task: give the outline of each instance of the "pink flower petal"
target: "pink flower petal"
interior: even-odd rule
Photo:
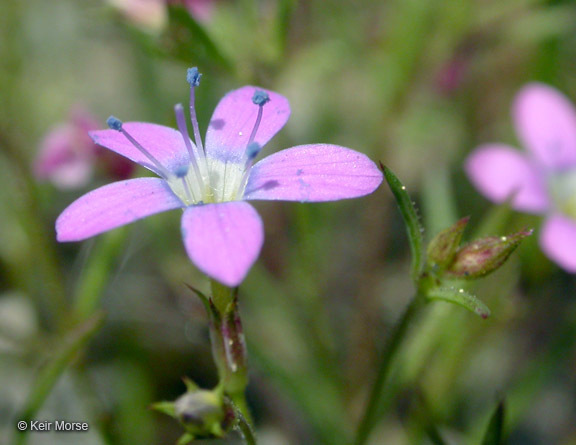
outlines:
[[[259,255],[263,241],[263,225],[261,219],[255,209],[249,204],[245,202],[226,202],[222,203],[201,205],[187,208],[182,219],[182,233],[186,249],[189,256],[199,269],[211,277],[228,286],[236,286],[240,284]]]
[[[57,241],[79,241],[132,222],[147,216],[167,210],[183,207],[181,201],[172,193],[164,180],[157,178],[139,178],[114,183],[101,187],[86,194],[74,202],[61,213],[56,222]]]
[[[150,123],[132,122],[123,123],[123,128],[168,170],[174,172],[183,167],[188,166],[189,162],[189,155],[182,136],[180,132],[169,127]],[[126,137],[118,131],[109,129],[90,132],[90,135],[96,144],[100,145],[124,156],[158,174],[157,170],[145,155],[130,143]]]
[[[320,144],[298,146],[283,150],[265,158],[252,167],[249,180],[244,195],[244,199],[280,200],[301,201],[327,201],[358,197],[371,193],[381,184],[383,175],[374,163],[365,155],[350,149],[334,145]]]
[[[547,167],[553,169],[560,169],[576,165],[576,111],[567,98],[555,89],[544,84],[532,83],[523,88],[518,94],[513,107],[513,114],[518,134],[524,145]]]
[[[259,90],[264,91],[269,95],[270,101],[263,106],[263,114],[259,128],[254,141],[262,147],[284,126],[290,116],[290,107],[287,99],[279,94],[253,86],[246,86],[230,92],[223,97],[216,108],[210,121],[206,137],[206,151],[208,156],[226,160],[242,158],[255,123],[257,118],[259,106],[254,104],[252,100],[255,91]]]
[[[559,214],[555,214],[550,216],[545,222],[540,237],[540,244],[545,254],[564,269],[569,272],[576,273],[576,222],[573,220]]]
[[[546,192],[543,175],[526,156],[509,146],[502,144],[489,144],[478,147],[466,160],[465,169],[472,183],[489,199],[500,204],[514,195],[512,205],[515,209],[527,212],[540,213],[546,211],[549,206],[549,198]]]

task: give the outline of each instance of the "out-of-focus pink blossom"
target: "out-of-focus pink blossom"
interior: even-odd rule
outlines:
[[[214,0],[166,0],[168,4],[177,5],[181,5],[186,7],[192,17],[198,21],[203,23],[208,22],[211,20],[213,14],[216,1]]]
[[[58,187],[64,189],[70,189],[82,187],[88,183],[92,176],[94,160],[97,147],[88,135],[88,131],[98,128],[98,123],[91,115],[84,110],[78,108],[72,111],[69,120],[54,127],[45,137],[41,143],[39,152],[34,164],[34,172],[36,177],[41,180],[48,180]]]
[[[164,28],[167,22],[167,15],[165,5],[165,0],[108,0],[111,5],[117,9],[135,25],[146,29],[153,32],[159,32]]]
[[[576,273],[576,111],[568,99],[557,90],[544,84],[532,83],[524,87],[516,97],[513,108],[513,116],[518,137],[528,151],[521,152],[507,145],[499,143],[482,145],[475,150],[466,161],[466,170],[472,182],[485,196],[497,203],[511,199],[511,204],[515,209],[529,213],[545,214],[546,218],[540,236],[540,244],[545,254],[567,271]]]
[[[33,167],[34,173],[39,180],[50,181],[57,187],[63,189],[73,189],[83,187],[92,179],[95,168],[109,177],[116,179],[125,179],[131,176],[134,169],[133,163],[102,148],[94,143],[88,133],[100,127],[99,123],[91,114],[81,107],[74,107],[70,113],[69,120],[54,127],[43,139]]]

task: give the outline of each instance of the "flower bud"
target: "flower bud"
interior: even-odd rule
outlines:
[[[174,412],[175,416],[184,426],[190,435],[204,437],[222,437],[224,433],[222,427],[225,417],[225,413],[222,396],[219,392],[206,390],[195,390],[197,391],[188,392],[183,395],[174,402]]]
[[[433,266],[443,269],[447,267],[452,263],[460,244],[463,233],[469,221],[469,216],[461,219],[452,226],[442,231],[435,236],[428,245],[427,252],[428,263]]]
[[[457,252],[451,265],[445,270],[444,274],[447,278],[462,279],[473,279],[485,276],[502,266],[506,260],[524,238],[532,234],[532,230],[524,230],[508,236],[482,238],[475,241],[460,248]]]

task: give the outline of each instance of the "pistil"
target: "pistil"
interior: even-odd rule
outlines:
[[[178,128],[183,138],[189,154],[191,164],[194,170],[194,171],[200,191],[204,190],[204,183],[202,175],[199,166],[199,159],[200,157],[198,151],[199,151],[198,147],[193,147],[190,139],[185,118],[183,106],[180,104],[175,105],[175,112],[177,123]]]

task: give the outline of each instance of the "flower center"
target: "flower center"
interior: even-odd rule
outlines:
[[[195,106],[195,89],[199,84],[201,75],[196,68],[189,68],[187,75],[187,80],[190,85],[190,116],[195,141],[193,145],[189,135],[183,106],[179,103],[175,107],[175,114],[178,127],[189,155],[190,164],[174,172],[168,170],[130,134],[124,129],[121,121],[112,116],[107,120],[110,128],[121,132],[132,144],[150,160],[159,175],[163,177],[173,192],[182,202],[186,206],[199,204],[232,201],[241,199],[248,180],[250,169],[261,148],[254,140],[260,125],[263,113],[263,106],[270,100],[268,94],[263,91],[256,90],[252,99],[253,103],[259,107],[256,120],[243,154],[230,159],[224,160],[206,155],[200,135]]]
[[[550,191],[556,207],[558,210],[568,217],[576,220],[576,169],[572,169],[567,171],[555,174],[549,183]]]
[[[200,135],[195,106],[195,87],[199,85],[199,80],[201,76],[196,68],[190,68],[188,72],[187,79],[191,89],[190,100],[190,115],[192,126],[194,131],[195,145],[191,143],[184,114],[184,110],[181,104],[175,105],[175,112],[179,130],[189,153],[191,167],[183,176],[167,180],[172,190],[182,201],[186,206],[201,203],[225,202],[241,199],[248,180],[250,169],[261,148],[254,140],[260,125],[263,113],[263,107],[270,99],[266,92],[256,90],[252,99],[253,103],[259,107],[257,116],[246,147],[242,156],[232,159],[223,160],[215,157],[206,156]]]

